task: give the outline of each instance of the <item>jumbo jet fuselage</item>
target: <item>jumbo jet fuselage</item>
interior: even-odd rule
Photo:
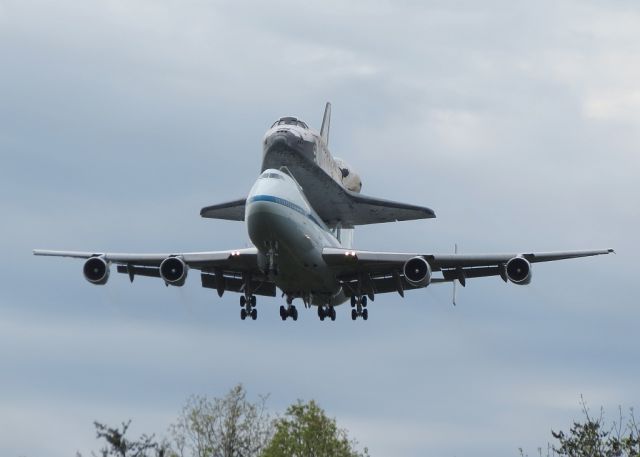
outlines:
[[[265,271],[270,271],[271,279],[290,297],[300,297],[310,304],[335,306],[344,302],[348,298],[322,258],[323,249],[329,247],[352,247],[352,233],[336,227],[328,227],[317,214],[308,199],[307,194],[313,199],[323,198],[323,175],[327,175],[345,189],[359,194],[362,187],[360,176],[344,161],[333,157],[328,148],[328,106],[320,133],[310,128],[305,123],[293,117],[284,117],[275,122],[264,135],[263,148],[262,174],[253,186],[246,201],[245,218],[250,239],[261,253]]]
[[[268,168],[259,177],[250,191],[245,204],[245,219],[249,237],[260,253],[259,260],[263,271],[267,272],[271,280],[290,298],[301,297],[307,303],[333,306],[344,302],[347,298],[335,277],[327,267],[322,256],[323,249],[329,247],[343,247],[339,241],[316,213],[305,197],[302,189],[294,179],[283,171]]]

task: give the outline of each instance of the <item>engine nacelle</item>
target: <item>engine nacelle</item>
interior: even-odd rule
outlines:
[[[415,287],[425,287],[429,285],[431,281],[432,272],[429,263],[422,257],[418,256],[410,259],[404,264],[403,271],[405,277],[408,283]]]
[[[178,257],[167,257],[160,265],[159,271],[161,277],[167,284],[175,286],[183,286],[186,280],[188,269],[188,267],[182,259]]]
[[[84,263],[83,272],[84,276],[87,281],[95,285],[103,285],[107,283],[110,272],[109,264],[101,257],[91,257]]]
[[[513,283],[519,285],[525,285],[530,283],[532,278],[531,263],[522,257],[514,257],[507,262],[505,269],[507,278]]]

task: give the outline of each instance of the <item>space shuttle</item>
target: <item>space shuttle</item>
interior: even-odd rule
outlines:
[[[430,208],[373,197],[362,194],[362,181],[360,175],[345,161],[332,155],[329,149],[329,139],[331,115],[331,103],[326,103],[322,124],[319,132],[311,128],[304,122],[294,117],[281,117],[266,131],[262,143],[263,150],[261,171],[276,169],[286,172],[297,182],[309,202],[327,226],[336,232],[345,246],[352,244],[344,235],[356,226],[361,225],[434,218],[436,214]],[[201,209],[201,217],[240,221],[244,220],[245,198],[210,206]]]

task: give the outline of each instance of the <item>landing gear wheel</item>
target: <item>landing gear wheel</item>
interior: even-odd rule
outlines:
[[[251,306],[254,307],[256,306],[256,301],[257,301],[255,296],[251,296],[249,301],[250,301]]]
[[[256,320],[257,318],[257,309],[253,308],[255,309],[252,309],[251,314],[250,312],[251,318],[252,320]]]
[[[325,317],[326,317],[324,307],[322,306],[318,306],[318,315],[321,321],[324,321]]]
[[[366,309],[365,308],[362,312],[362,317],[364,321],[365,319],[365,322],[368,318],[368,310]]]
[[[292,306],[292,317],[294,321],[297,321],[298,317],[298,312],[295,306]]]
[[[243,308],[241,311],[240,316],[241,316],[241,320],[245,320],[247,316],[247,313],[246,309]]]
[[[241,296],[240,297],[240,305],[241,307],[245,307],[247,302],[246,299],[247,298],[243,295]]]
[[[351,313],[351,317],[354,322],[357,318],[357,311],[354,309],[352,309]]]
[[[283,305],[281,305],[280,308],[280,316],[283,321],[286,320],[287,316],[287,311]]]
[[[332,321],[335,321],[336,319],[336,312],[334,307],[330,307],[329,310],[328,314]]]
[[[362,306],[365,307],[367,306],[367,296],[363,296],[361,299]]]
[[[350,303],[352,308],[354,308],[356,306],[356,302],[357,300],[355,295],[352,295],[350,298]]]

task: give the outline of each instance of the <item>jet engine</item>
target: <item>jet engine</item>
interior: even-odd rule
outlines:
[[[90,257],[85,263],[83,269],[83,273],[86,280],[95,285],[103,285],[107,283],[110,273],[109,264],[101,257]]]
[[[415,287],[425,287],[429,285],[431,281],[431,268],[428,262],[422,257],[418,256],[410,259],[404,264],[403,271],[405,277],[408,283]]]
[[[169,257],[162,261],[159,269],[161,278],[169,285],[178,286],[183,286],[186,280],[188,268],[184,261],[178,257]]]
[[[506,267],[506,275],[509,280],[513,283],[519,285],[525,285],[530,283],[532,277],[531,266],[529,261],[522,257],[514,257],[507,262]]]

